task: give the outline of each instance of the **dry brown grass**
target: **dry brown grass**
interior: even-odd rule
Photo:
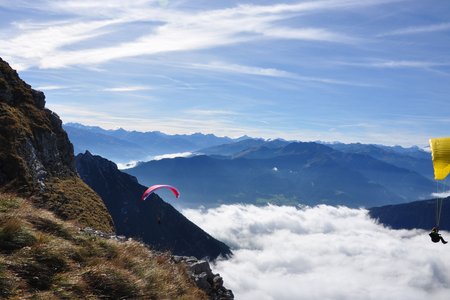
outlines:
[[[62,221],[46,210],[34,208],[28,201],[10,195],[0,194],[0,238],[0,268],[0,298],[11,299],[196,299],[207,299],[206,295],[196,287],[182,267],[171,263],[169,253],[158,254],[136,241],[119,242],[89,235],[81,231],[71,222]],[[20,238],[12,238],[12,236],[23,236]]]
[[[33,201],[39,206],[52,211],[65,220],[73,220],[82,225],[92,227],[105,232],[114,232],[114,225],[112,219],[103,202],[97,194],[78,177],[71,177],[63,179],[51,179],[46,184],[46,191],[42,197],[35,197]]]

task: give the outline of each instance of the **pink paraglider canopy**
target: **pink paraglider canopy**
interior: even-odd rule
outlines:
[[[175,196],[177,198],[178,198],[180,194],[178,190],[174,187],[169,185],[152,185],[154,186],[150,186],[144,193],[141,198],[142,200],[146,200],[146,199],[150,194],[159,189],[163,188],[167,188],[171,190]]]

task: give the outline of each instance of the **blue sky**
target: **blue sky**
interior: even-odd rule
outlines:
[[[392,0],[243,1],[177,1],[173,0],[101,1],[79,0],[45,1],[0,1],[0,56],[18,70],[21,77],[35,88],[46,92],[48,107],[58,113],[64,122],[78,122],[89,125],[147,131],[157,130],[167,133],[188,133],[199,132],[236,137],[247,134],[255,137],[295,139],[305,141],[313,140],[411,145],[426,145],[429,137],[449,136],[450,112],[450,1]]]

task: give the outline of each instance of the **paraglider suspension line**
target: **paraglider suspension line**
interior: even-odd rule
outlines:
[[[443,183],[437,182],[437,186],[436,189],[438,194],[436,200],[436,227],[439,227],[440,223],[441,215],[442,211],[443,197],[440,195],[443,193],[444,185]]]

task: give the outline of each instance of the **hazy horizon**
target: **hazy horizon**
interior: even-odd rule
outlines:
[[[399,144],[385,144],[365,143],[357,142],[359,141],[345,143],[341,141],[337,140],[333,141],[309,140],[288,140],[281,138],[267,138],[256,136],[250,136],[246,134],[244,135],[235,137],[223,135],[218,135],[214,133],[205,133],[200,131],[187,133],[179,133],[175,132],[173,133],[169,133],[161,131],[151,131],[153,130],[146,131],[134,130],[121,127],[105,128],[99,125],[94,124],[90,125],[87,125],[75,122],[62,123],[67,126],[71,126],[71,124],[75,124],[84,126],[89,127],[97,127],[106,130],[124,130],[129,132],[134,131],[143,133],[154,132],[159,132],[170,136],[175,135],[183,135],[204,134],[202,135],[212,134],[218,137],[237,139],[245,137],[252,139],[262,139],[267,141],[281,139],[290,142],[314,142],[326,144],[340,143],[347,144],[356,143],[377,145],[394,147],[395,146],[399,146],[404,148],[419,147],[420,149],[428,151],[429,147],[428,140],[426,141],[424,145],[417,145],[403,146]],[[166,153],[159,155],[155,156],[157,160],[164,158],[172,158],[176,155],[178,155],[174,157],[181,157],[194,153],[188,152],[176,152],[172,153]]]

